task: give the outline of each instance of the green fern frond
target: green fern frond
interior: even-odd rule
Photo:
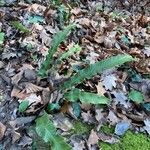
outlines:
[[[31,31],[23,25],[23,24],[18,21],[12,21],[11,24],[12,26],[23,33],[29,33]]]
[[[77,44],[74,45],[74,46],[70,48],[67,52],[63,53],[61,57],[59,58],[59,62],[60,61],[67,58],[75,53],[79,52],[80,50],[81,52],[81,47]]]
[[[109,103],[109,99],[104,96],[100,96],[96,94],[87,92],[84,92],[76,88],[74,89],[73,89],[70,91],[64,94],[64,98],[65,98],[69,101],[75,102],[79,100],[83,103],[98,104],[107,104]]]
[[[36,131],[39,136],[46,142],[50,142],[51,146],[51,149],[54,150],[61,150],[63,147],[63,150],[71,150],[71,146],[65,142],[62,136],[57,135],[55,125],[54,127],[53,122],[49,120],[49,117],[47,113],[44,113],[44,115],[40,117],[36,120]]]
[[[65,40],[72,29],[75,28],[75,24],[74,24],[67,26],[64,30],[57,33],[56,34],[53,39],[51,45],[51,47],[48,52],[48,55],[47,55],[45,60],[42,64],[40,69],[39,70],[38,75],[42,77],[45,77],[47,74],[48,69],[49,69],[52,62],[52,58],[55,52],[57,51],[58,47],[62,41],[63,42]]]
[[[120,54],[122,55],[113,56],[104,60],[97,62],[94,64],[92,64],[85,68],[81,70],[76,74],[63,83],[64,84],[59,87],[63,90],[68,89],[69,89],[78,84],[82,82],[86,79],[89,79],[96,75],[96,74],[101,73],[105,70],[112,68],[116,66],[121,65],[126,62],[128,62],[134,60],[132,57],[133,56],[128,55],[124,55]]]

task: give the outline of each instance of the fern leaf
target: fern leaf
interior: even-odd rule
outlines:
[[[105,70],[109,69],[116,66],[121,65],[126,62],[128,62],[134,60],[132,57],[133,56],[127,55],[116,55],[118,56],[113,56],[104,60],[97,62],[94,64],[92,64],[85,68],[81,70],[76,74],[63,83],[64,84],[59,87],[63,90],[71,88],[71,87],[76,85],[82,82],[86,79],[89,79],[96,75],[96,74],[101,73]]]
[[[61,57],[59,59],[60,61],[67,58],[75,53],[79,52],[80,50],[81,52],[81,47],[77,44],[75,45],[68,50],[67,52],[63,53]]]
[[[18,21],[12,21],[11,23],[13,27],[22,32],[23,33],[29,33],[31,31],[23,25],[23,24]]]
[[[72,29],[76,26],[74,24],[72,25],[67,26],[64,30],[57,33],[54,37],[51,44],[51,48],[49,50],[45,60],[42,64],[40,69],[39,70],[38,75],[39,73],[39,76],[43,77],[47,75],[47,70],[49,69],[52,62],[52,58],[55,52],[57,51],[58,47],[60,44],[62,42],[66,39],[71,30]]]
[[[79,100],[83,103],[98,104],[107,104],[109,103],[109,99],[104,96],[100,96],[96,94],[87,92],[80,91],[80,90],[76,88],[64,94],[64,98],[65,98],[70,101],[75,102]]]
[[[51,145],[51,149],[54,150],[58,150],[62,149],[63,146],[63,150],[71,150],[71,148],[69,144],[67,144],[61,136],[57,135],[56,130],[56,129],[53,124],[52,121],[50,121],[47,113],[44,113],[44,115],[36,120],[36,131],[39,136],[43,138],[42,139],[46,142],[50,142]]]

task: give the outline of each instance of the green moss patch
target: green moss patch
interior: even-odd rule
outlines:
[[[79,135],[84,134],[90,133],[90,132],[93,127],[93,126],[87,124],[80,121],[74,121],[73,124],[74,129],[72,130],[73,134],[81,134]]]
[[[99,147],[100,145],[101,150],[150,150],[150,138],[145,135],[140,133],[136,134],[135,134],[130,131],[128,131],[122,138],[119,143],[113,144],[112,145],[107,143],[101,142],[99,142]]]
[[[114,127],[112,126],[104,125],[100,128],[100,132],[103,132],[107,134],[113,134],[114,132]]]

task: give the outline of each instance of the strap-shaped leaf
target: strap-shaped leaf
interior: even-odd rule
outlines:
[[[96,94],[87,92],[80,91],[80,90],[76,88],[74,89],[73,89],[70,91],[64,94],[64,97],[68,100],[74,102],[78,101],[79,100],[83,103],[98,104],[107,104],[109,103],[109,99],[104,96],[100,96]]]
[[[77,44],[75,45],[68,50],[67,52],[63,53],[61,57],[59,59],[60,61],[67,58],[75,53],[79,52],[80,50],[81,52],[81,47]]]
[[[66,39],[71,30],[72,29],[76,26],[73,24],[74,25],[70,25],[66,27],[63,31],[59,31],[58,34],[57,32],[53,39],[51,44],[51,48],[49,50],[45,60],[42,64],[40,69],[39,70],[38,74],[42,77],[46,76],[47,72],[48,68],[49,69],[52,62],[52,58],[55,52],[57,51],[58,47],[60,44],[62,42]]]
[[[50,121],[47,113],[44,113],[44,115],[36,120],[36,131],[39,136],[43,138],[42,139],[46,142],[50,142],[51,146],[51,149],[54,150],[59,150],[63,148],[63,150],[71,150],[71,148],[69,144],[67,144],[61,136],[57,135],[55,126],[53,125],[52,121]]]
[[[121,65],[126,62],[128,62],[134,60],[132,57],[133,56],[127,55],[121,55],[123,54],[115,56],[114,56],[101,61],[97,62],[94,64],[92,64],[85,68],[81,70],[76,74],[63,83],[64,84],[59,87],[63,90],[68,89],[82,82],[86,79],[89,79],[96,75],[98,73],[102,73],[103,71],[119,65]]]
[[[22,32],[23,33],[29,33],[31,31],[27,28],[21,23],[17,21],[12,21],[11,23],[13,27]]]

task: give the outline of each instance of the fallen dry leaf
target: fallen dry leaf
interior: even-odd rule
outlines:
[[[97,134],[94,130],[91,130],[91,132],[87,142],[87,145],[90,147],[93,145],[97,144],[99,139],[99,138]]]
[[[43,90],[44,88],[41,87],[33,84],[31,83],[26,83],[25,88],[27,94],[34,93],[38,92]]]
[[[110,110],[108,115],[107,118],[108,122],[109,121],[111,125],[113,125],[117,124],[120,120],[115,114],[114,112]]]
[[[98,136],[101,141],[106,142],[110,144],[118,143],[119,141],[119,139],[114,137],[110,135],[107,135],[103,133],[98,133]]]
[[[21,91],[18,87],[14,86],[11,92],[11,97],[15,97],[20,99],[24,99],[28,96],[30,95],[26,93],[25,90],[23,90]]]
[[[2,123],[0,121],[0,139],[1,141],[4,136],[6,130],[6,126]]]
[[[98,95],[104,95],[106,92],[105,88],[103,86],[102,82],[98,82],[98,85],[96,85]]]
[[[58,114],[53,117],[53,119],[54,125],[58,128],[65,132],[66,132],[72,129],[73,127],[73,126],[68,118],[66,117],[61,113]]]

